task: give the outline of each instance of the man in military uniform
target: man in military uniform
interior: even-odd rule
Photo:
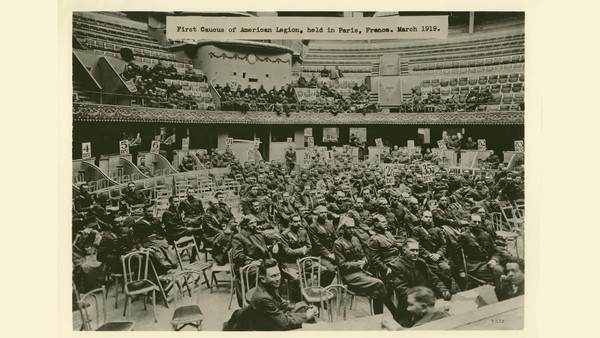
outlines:
[[[292,171],[295,167],[296,157],[296,153],[291,145],[290,147],[287,147],[285,153],[285,157],[288,173]]]
[[[87,183],[82,183],[79,188],[79,195],[75,197],[74,201],[74,205],[75,211],[79,213],[91,211],[90,210],[95,201],[93,195],[90,194],[88,190],[89,188]]]
[[[321,264],[328,270],[335,271],[336,268],[335,263],[335,257],[333,253],[333,245],[335,238],[335,231],[332,222],[327,219],[328,215],[327,207],[322,206],[318,206],[314,212],[317,216],[316,220],[308,226],[309,237],[312,245],[312,251],[313,256],[321,257]]]
[[[388,230],[388,221],[384,216],[377,214],[373,216],[371,221],[373,224],[373,229],[376,233],[369,240],[367,244],[368,249],[367,251],[371,265],[371,270],[375,275],[380,277],[382,280],[387,281],[387,276],[392,272],[388,265],[392,261],[398,256],[401,245]]]
[[[225,201],[225,197],[224,193],[219,191],[220,192],[215,193],[214,197],[217,199],[218,203],[217,211],[218,217],[222,223],[228,223],[234,219],[234,217],[230,207],[229,207]]]
[[[373,298],[373,308],[374,314],[382,314],[384,301],[391,313],[396,313],[396,308],[391,299],[388,299],[386,289],[382,281],[374,277],[367,271],[366,267],[368,262],[359,239],[355,235],[355,226],[353,218],[345,218],[341,225],[341,236],[334,243],[334,253],[342,281],[346,284],[349,290],[357,294],[367,296]]]
[[[146,199],[144,195],[140,192],[136,191],[135,183],[131,182],[127,184],[127,190],[122,196],[121,202],[124,207],[130,208],[134,206],[144,205],[146,203]]]
[[[248,214],[252,216],[257,220],[258,228],[263,230],[270,229],[274,229],[275,227],[271,219],[267,213],[261,207],[259,200],[254,200],[251,205]]]
[[[201,228],[201,222],[204,212],[204,208],[202,202],[194,196],[194,189],[191,187],[189,187],[186,192],[186,198],[179,205],[178,210],[180,214],[184,214],[182,215],[184,222],[191,226],[195,228]]]
[[[169,206],[162,216],[162,221],[164,225],[167,241],[172,244],[174,241],[186,236],[194,236],[197,242],[201,241],[203,237],[201,228],[190,227],[185,225],[178,210],[178,206],[179,202],[171,195],[168,200]],[[192,262],[195,260],[196,252],[194,249],[190,261]]]
[[[204,235],[203,242],[205,248],[211,248],[214,240],[218,233],[223,230],[223,228],[228,222],[220,216],[219,211],[219,203],[217,199],[211,198],[208,202],[208,208],[203,216],[203,229]]]

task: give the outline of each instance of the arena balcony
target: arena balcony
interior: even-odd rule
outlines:
[[[82,103],[74,102],[73,107],[73,120],[77,122],[153,122],[195,124],[242,124],[265,125],[322,125],[326,124],[343,125],[415,125],[419,124],[430,125],[520,125],[524,124],[524,111],[436,112],[402,113],[390,113],[386,112],[361,114],[355,113],[343,113],[336,115],[326,112],[318,113],[292,112],[287,115],[279,115],[274,112],[250,112],[210,110],[192,110],[157,108],[102,104]]]

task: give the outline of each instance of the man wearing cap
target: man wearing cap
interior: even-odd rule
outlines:
[[[87,183],[82,183],[79,187],[79,194],[75,197],[74,202],[74,206],[75,210],[79,213],[84,212],[88,212],[91,208],[95,201],[93,196],[89,192],[89,187]]]
[[[386,289],[382,281],[374,277],[367,271],[366,267],[368,262],[359,239],[355,235],[355,224],[353,218],[345,218],[341,222],[341,236],[334,242],[334,252],[342,280],[349,290],[357,294],[372,297],[374,314],[379,314],[383,313],[383,303],[387,306],[391,313],[396,313],[396,308],[390,298],[388,300]]]
[[[326,207],[322,206],[318,206],[314,211],[317,216],[316,220],[308,226],[308,230],[310,241],[312,245],[312,255],[320,257],[322,265],[329,270],[335,271],[335,257],[333,253],[333,244],[335,240],[335,231],[332,223],[327,218],[329,213]]]
[[[220,231],[214,238],[212,248],[211,255],[216,263],[219,265],[224,265],[229,263],[228,258],[228,253],[231,248],[232,250],[232,238],[236,231],[236,225],[233,221],[225,226],[225,229]]]
[[[283,192],[281,197],[278,201],[275,207],[275,218],[280,227],[284,229],[289,227],[290,219],[292,215],[298,212],[298,207],[292,202],[292,198],[289,192]]]
[[[202,228],[197,228],[185,226],[180,214],[178,211],[178,206],[179,202],[171,195],[168,200],[169,205],[162,216],[162,221],[165,227],[166,239],[170,243],[182,237],[189,236],[194,236],[198,242],[202,239]],[[190,261],[195,261],[196,252],[194,249]]]
[[[247,214],[254,217],[256,219],[258,228],[262,230],[270,229],[274,229],[275,227],[268,213],[264,211],[260,204],[259,200],[254,200],[251,204],[249,211]],[[264,202],[270,202],[270,199],[265,199]]]
[[[225,197],[224,193],[219,191],[215,193],[214,197],[216,198],[218,202],[217,213],[217,217],[221,222],[222,223],[228,223],[234,219],[234,217],[230,207],[229,207],[225,201]]]
[[[146,203],[146,199],[144,195],[140,192],[137,192],[136,189],[135,183],[131,182],[129,183],[128,183],[126,192],[122,195],[121,199],[124,204],[128,207],[130,207],[138,205],[142,205]]]
[[[219,203],[217,199],[211,198],[208,202],[208,208],[205,213],[203,217],[203,229],[204,235],[203,242],[205,248],[211,248],[214,240],[218,233],[223,230],[224,225],[228,223],[224,219],[220,218],[219,211]]]
[[[256,185],[252,185],[247,193],[241,200],[241,205],[242,213],[246,215],[247,214],[251,212],[251,208],[252,204],[254,201],[258,201],[259,195],[259,189],[258,185],[254,184]]]

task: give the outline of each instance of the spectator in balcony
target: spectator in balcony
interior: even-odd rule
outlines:
[[[301,74],[298,79],[297,84],[299,88],[306,88],[308,84],[307,83],[306,79]]]
[[[273,99],[277,97],[278,96],[278,92],[276,88],[276,85],[273,85],[273,87],[269,92],[269,94],[268,92],[270,98]]]
[[[493,150],[490,150],[489,153],[490,155],[484,160],[483,161],[484,163],[489,165],[492,169],[497,169],[499,165],[500,161],[498,155],[495,154]]]
[[[477,149],[477,142],[473,141],[472,137],[470,136],[469,136],[464,143],[463,147],[461,148],[466,149]]]
[[[322,70],[320,72],[321,77],[329,77],[330,72],[325,65]]]
[[[145,161],[145,157],[141,157],[140,160],[140,164],[138,165],[138,169],[145,175],[149,177],[153,177],[153,175],[149,167],[146,166]]]
[[[267,95],[268,94],[262,83],[259,88],[257,93],[258,93],[259,96]]]
[[[308,86],[310,88],[316,88],[318,83],[318,81],[316,75],[313,73],[309,83]]]
[[[188,65],[185,71],[183,76],[183,80],[190,81],[195,81],[198,79],[197,75],[192,66],[193,65]]]

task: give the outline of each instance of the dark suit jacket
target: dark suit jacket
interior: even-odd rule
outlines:
[[[305,313],[293,313],[294,304],[283,300],[279,295],[269,291],[260,283],[253,293],[249,307],[251,312],[250,319],[250,330],[263,331],[280,331],[291,330],[301,328],[303,323],[307,320]]]

